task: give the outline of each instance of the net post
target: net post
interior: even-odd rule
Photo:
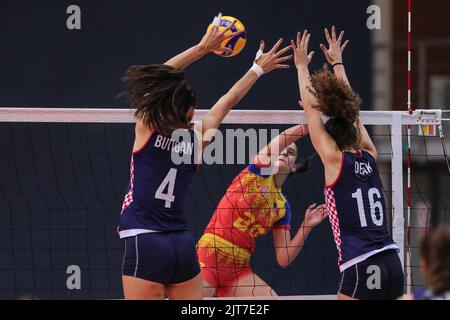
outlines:
[[[403,269],[405,270],[404,257],[405,257],[404,236],[404,207],[403,203],[404,199],[403,186],[403,169],[402,140],[402,113],[392,113],[391,135],[392,155],[392,170],[391,174],[392,180],[392,193],[393,215],[393,221],[392,225],[393,239],[396,242],[400,249],[400,254],[399,254]]]

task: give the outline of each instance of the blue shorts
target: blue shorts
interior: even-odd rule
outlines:
[[[147,233],[125,238],[125,251],[122,272],[123,275],[130,276],[166,285],[178,283],[190,280],[200,273],[200,268],[196,252],[195,243],[191,234],[187,231],[177,231],[175,232],[169,232]]]
[[[391,300],[396,299],[403,295],[404,276],[400,259],[396,250],[386,250],[372,256],[363,261],[356,264],[341,272],[340,288],[338,292],[347,296],[363,300]]]

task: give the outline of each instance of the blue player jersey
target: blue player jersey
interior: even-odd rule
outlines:
[[[130,181],[122,208],[118,231],[121,238],[133,236],[144,233],[163,231],[178,231],[187,230],[186,218],[183,210],[184,200],[187,193],[187,188],[196,170],[194,159],[194,132],[189,129],[188,139],[173,140],[156,132],[152,133],[143,147],[132,154],[130,169]],[[189,158],[189,163],[174,164],[173,153]]]
[[[388,231],[386,223],[386,210],[382,184],[375,160],[366,150],[357,153],[343,152],[340,174],[334,183],[325,187],[325,197],[327,208],[338,253],[338,263],[341,272],[351,266],[363,261],[369,257],[382,251],[399,248],[392,239]]]

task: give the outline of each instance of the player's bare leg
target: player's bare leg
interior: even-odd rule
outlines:
[[[166,288],[166,292],[169,299],[176,300],[199,300],[203,299],[203,280],[200,272],[198,275],[191,279],[187,281],[179,283],[167,285]]]
[[[227,292],[226,296],[232,297],[235,296],[243,297],[262,296],[277,296],[277,293],[263,280],[259,276],[254,273],[251,273],[242,278],[237,281],[236,287],[232,288]]]
[[[165,297],[165,292],[164,285],[159,283],[146,280],[130,276],[123,275],[122,277],[124,296],[125,300],[163,300]]]

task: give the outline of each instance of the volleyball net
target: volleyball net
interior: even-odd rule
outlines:
[[[121,273],[123,246],[116,231],[126,187],[129,181],[129,167],[134,138],[134,120],[132,111],[125,109],[68,109],[0,108],[0,209],[0,298],[13,299],[30,297],[44,299],[117,299],[122,297]],[[450,134],[450,129],[440,110],[417,110],[412,113],[396,111],[362,111],[360,118],[368,129],[379,152],[378,164],[384,188],[389,228],[394,239],[401,248],[400,256],[405,269],[406,290],[415,290],[424,285],[419,270],[419,245],[424,232],[432,226],[450,222],[450,179],[447,152],[450,142],[446,135]],[[248,165],[249,157],[239,158],[239,148],[244,148],[246,156],[252,153],[251,136],[254,132],[258,141],[269,141],[273,134],[300,123],[307,123],[303,111],[266,111],[234,110],[228,115],[220,128],[226,148],[217,163],[203,163],[189,188],[185,209],[188,219],[189,228],[196,240],[200,238],[213,213],[234,177]],[[338,285],[337,253],[333,240],[330,223],[326,220],[311,232],[298,256],[288,268],[280,268],[276,261],[272,236],[269,234],[256,239],[256,250],[251,261],[252,269],[283,298],[328,298],[336,294]],[[292,233],[297,232],[307,207],[313,203],[324,203],[323,187],[324,181],[323,168],[319,158],[314,157],[308,174],[291,176],[283,186],[283,192],[292,207]],[[407,125],[411,125],[411,191],[406,189],[407,169]],[[299,159],[305,158],[314,152],[308,136],[297,142]],[[206,114],[206,110],[196,110],[196,121]],[[411,204],[410,217],[407,210],[408,197]],[[243,141],[235,133],[239,130],[243,134]]]

